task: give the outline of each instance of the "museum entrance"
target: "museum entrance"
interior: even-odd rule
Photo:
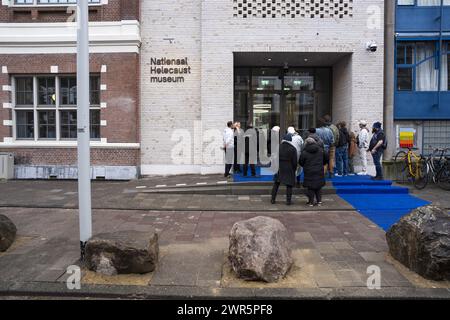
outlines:
[[[323,67],[317,68],[291,67],[285,66],[283,67],[234,67],[234,120],[241,122],[242,128],[247,129],[250,124],[255,128],[261,130],[270,130],[275,126],[279,126],[283,134],[289,126],[293,126],[302,133],[313,127],[317,127],[319,118],[331,113],[331,68]]]

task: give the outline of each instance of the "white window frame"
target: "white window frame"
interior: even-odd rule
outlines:
[[[76,141],[76,139],[65,138],[61,138],[61,126],[60,111],[77,111],[77,106],[62,106],[60,97],[61,82],[61,78],[77,76],[73,74],[60,74],[56,75],[44,74],[33,75],[27,74],[12,76],[12,110],[13,132],[13,141],[20,141],[49,142],[59,142]],[[33,77],[33,106],[27,107],[16,107],[16,78]],[[55,77],[55,97],[56,101],[54,106],[40,106],[38,103],[38,78],[42,77]],[[16,111],[30,111],[32,110],[34,114],[34,138],[31,139],[19,138],[17,136]],[[56,138],[39,138],[39,125],[38,112],[41,111],[52,111],[56,112],[55,116],[56,120]],[[101,104],[96,105],[91,105],[89,110],[101,110]],[[101,141],[101,130],[100,131],[100,138],[96,139],[91,139],[91,141]],[[100,77],[100,83],[101,81],[101,76],[94,73],[89,76],[96,76]],[[101,129],[101,123],[99,123],[99,128]],[[99,90],[100,94],[101,96],[101,90]]]

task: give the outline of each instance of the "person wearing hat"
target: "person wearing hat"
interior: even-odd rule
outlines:
[[[322,147],[320,147],[314,138],[310,137],[305,140],[305,147],[300,157],[299,164],[303,167],[304,177],[303,185],[307,190],[308,201],[307,205],[312,206],[318,205],[319,207],[322,203],[321,190],[325,184],[325,174],[323,169],[325,165],[327,165],[329,160],[328,156]]]
[[[360,175],[367,175],[367,153],[369,146],[369,140],[370,142],[369,135],[369,130],[367,127],[367,122],[363,120],[359,123],[360,130],[356,141],[359,152],[359,157],[362,164],[362,171],[357,174]]]
[[[279,168],[278,172],[274,177],[274,184],[272,190],[272,194],[271,203],[275,205],[278,191],[280,184],[284,184],[287,188],[286,195],[287,205],[292,205],[292,200],[293,186],[295,185],[296,179],[296,173],[298,161],[296,148],[292,144],[292,135],[288,134],[283,137],[283,140],[279,148]]]
[[[371,152],[376,169],[376,176],[371,179],[375,180],[383,180],[383,172],[381,164],[381,160],[385,147],[385,141],[386,137],[382,129],[382,125],[379,121],[373,124],[372,131],[373,135],[369,145],[369,152]]]

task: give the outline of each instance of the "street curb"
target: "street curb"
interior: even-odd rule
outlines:
[[[395,287],[391,287],[380,290],[370,290],[366,288],[312,289],[258,289],[236,288],[193,287],[175,286],[126,286],[104,285],[82,285],[82,290],[68,290],[65,283],[19,282],[0,282],[0,296],[29,297],[76,298],[113,299],[180,300],[187,299],[210,300],[238,300],[242,299],[249,300],[365,300],[373,300],[377,299],[388,300],[450,300],[450,289],[430,289]]]

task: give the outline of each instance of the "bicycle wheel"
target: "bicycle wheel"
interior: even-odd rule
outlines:
[[[414,161],[413,164],[413,170],[414,175],[413,179],[414,185],[417,189],[421,190],[425,188],[427,186],[429,178],[428,171],[429,173],[427,162],[425,158],[421,157],[418,161]]]
[[[396,178],[397,182],[404,183],[406,182],[409,175],[408,172],[408,162],[407,153],[404,151],[399,151],[394,158],[394,162],[396,174]]]
[[[448,164],[447,164],[442,167],[437,176],[438,183],[439,187],[443,189],[444,190],[450,191],[450,165]]]

